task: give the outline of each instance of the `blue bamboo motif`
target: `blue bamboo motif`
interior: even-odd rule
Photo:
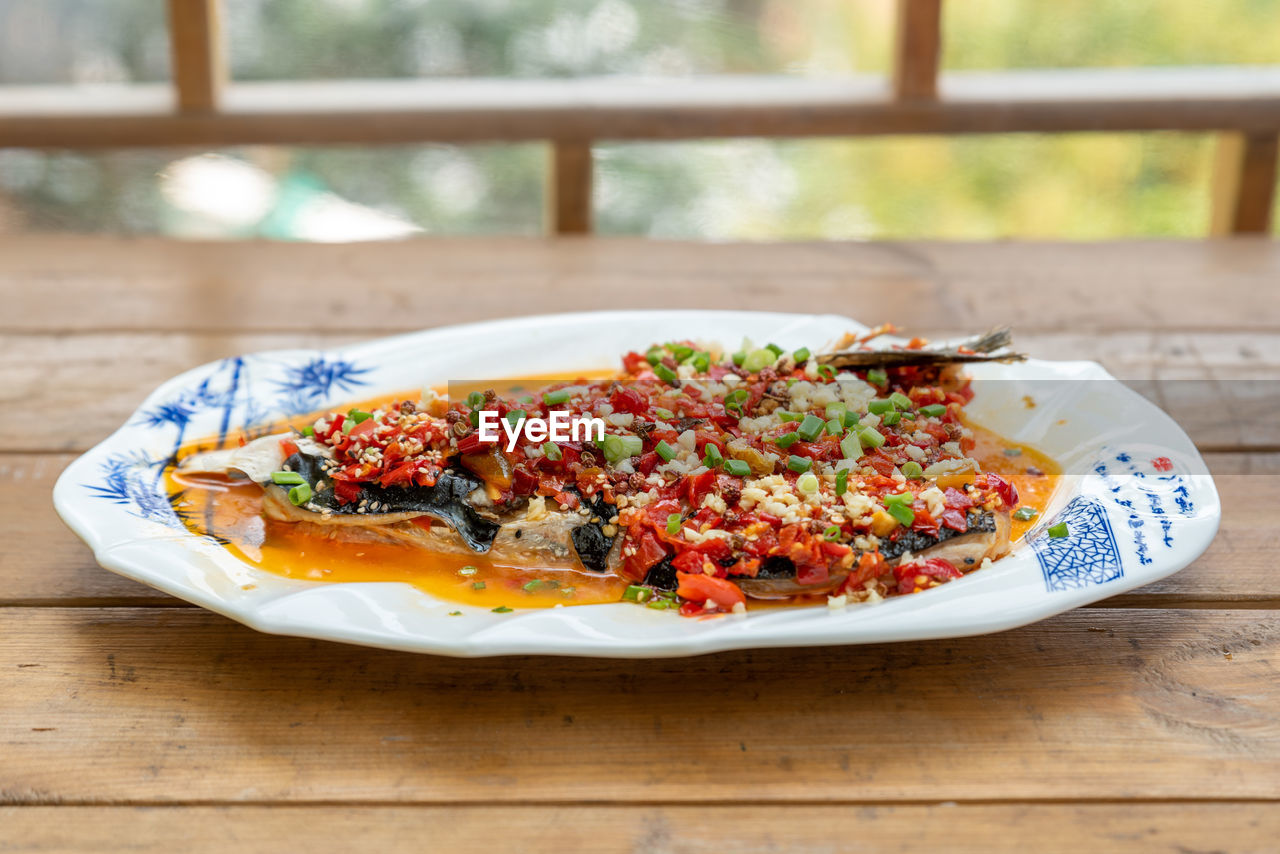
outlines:
[[[175,430],[171,454],[154,459],[141,452],[111,455],[103,464],[103,481],[85,485],[94,496],[132,507],[133,515],[163,524],[181,527],[181,518],[161,484],[166,467],[177,458],[194,420],[203,413],[220,410],[218,444],[223,446],[234,430],[251,428],[277,418],[288,418],[324,407],[337,393],[349,393],[369,382],[365,376],[373,371],[344,358],[317,355],[300,365],[280,364],[281,377],[271,382],[279,394],[264,394],[265,388],[250,389],[250,358],[238,357],[222,360],[201,382],[139,413],[133,423],[156,430]]]
[[[329,359],[321,355],[300,366],[291,366],[286,368],[284,379],[276,380],[275,385],[285,394],[280,403],[286,414],[295,415],[310,412],[322,406],[336,390],[348,393],[368,382],[361,378],[372,369],[359,367],[351,361],[340,358]]]

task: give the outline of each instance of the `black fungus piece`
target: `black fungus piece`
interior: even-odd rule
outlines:
[[[673,557],[668,555],[648,569],[643,584],[661,590],[675,590],[678,585],[675,567],[672,564]]]
[[[794,563],[789,558],[778,556],[770,556],[763,560],[755,578],[762,579],[776,579],[793,578],[797,575]]]
[[[604,572],[607,568],[607,557],[612,546],[612,539],[605,536],[600,527],[594,524],[586,524],[573,529],[571,533],[571,539],[581,561],[586,568],[596,572]]]
[[[588,519],[593,520],[575,528],[570,533],[573,544],[583,565],[592,571],[605,572],[608,568],[608,556],[613,546],[614,538],[606,535],[603,529],[616,512],[615,508],[603,500],[602,496],[598,495],[593,499],[583,498],[582,503],[590,512]]]
[[[376,504],[378,513],[418,512],[440,520],[456,532],[473,551],[485,554],[489,549],[501,526],[482,517],[465,500],[482,482],[468,472],[447,469],[441,473],[434,486],[381,487],[375,484],[362,484],[358,499],[344,505],[339,503],[332,488],[314,492],[310,504],[340,515],[358,515]],[[295,454],[286,461],[286,466],[298,473],[312,485],[328,479],[322,467],[324,459],[311,455]]]
[[[945,526],[940,527],[939,534],[935,536],[921,532],[907,530],[895,539],[881,541],[880,551],[885,560],[895,560],[908,551],[917,553],[957,536],[973,533],[989,533],[997,529],[994,514],[986,511],[971,511],[967,517],[968,529],[964,533]]]

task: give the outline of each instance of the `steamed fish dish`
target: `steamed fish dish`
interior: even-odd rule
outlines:
[[[445,579],[443,592],[463,601],[494,602],[546,605],[622,599],[692,615],[742,611],[748,601],[822,598],[837,604],[918,593],[980,569],[1008,552],[1016,527],[1035,515],[1033,506],[1020,507],[1019,486],[1041,506],[1052,488],[1051,462],[967,422],[964,410],[974,395],[963,366],[972,361],[1021,358],[1008,351],[1009,333],[1002,329],[953,347],[932,349],[923,340],[892,348],[874,347],[874,338],[850,339],[828,354],[747,344],[732,354],[690,341],[673,341],[623,355],[620,371],[608,377],[541,384],[533,393],[478,389],[454,401],[429,391],[322,413],[286,432],[254,438],[240,447],[190,453],[177,464],[188,494],[210,474],[258,490],[255,501],[219,506],[213,496],[203,517],[211,528],[238,512],[260,517],[257,545],[278,541],[317,557],[337,548],[372,572],[379,561],[394,560],[401,578],[418,566]]]

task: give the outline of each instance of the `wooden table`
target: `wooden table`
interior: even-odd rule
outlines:
[[[0,851],[490,851],[503,849],[684,851],[769,850],[1280,850],[1280,525],[1280,427],[1233,434],[1192,400],[1174,406],[1207,453],[1225,503],[1221,532],[1204,558],[1167,581],[1019,630],[984,637],[866,647],[741,652],[649,662],[522,658],[450,660],[263,635],[103,571],[53,514],[49,489],[65,463],[115,429],[159,381],[208,359],[264,348],[329,345],[398,331],[528,312],[630,307],[683,307],[833,310],[934,335],[1013,323],[1020,346],[1043,357],[1098,359],[1124,379],[1275,377],[1280,361],[1280,247],[1268,242],[1060,244],[835,244],[712,246],[626,241],[448,240],[350,246],[171,243],[153,240],[4,237],[0,253],[0,751]]]

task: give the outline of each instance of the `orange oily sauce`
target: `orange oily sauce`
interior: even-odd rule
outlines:
[[[403,582],[450,602],[485,608],[538,608],[619,601],[629,583],[612,575],[594,573],[573,565],[528,567],[499,564],[482,555],[456,555],[430,552],[415,546],[391,543],[338,541],[314,535],[315,527],[263,519],[262,490],[257,484],[233,482],[221,477],[179,474],[171,470],[167,475],[171,492],[182,491],[177,506],[194,532],[219,536],[231,554],[257,568],[283,577],[322,582]],[[1051,458],[1029,446],[1012,442],[983,427],[970,423],[977,443],[972,455],[984,469],[1010,479],[1018,491],[1021,505],[1044,511],[1059,483],[1060,468]],[[1012,520],[1011,539],[1019,540],[1036,520]],[[362,402],[356,407],[367,410],[406,397],[402,394]],[[1029,468],[1043,474],[1027,473]]]

